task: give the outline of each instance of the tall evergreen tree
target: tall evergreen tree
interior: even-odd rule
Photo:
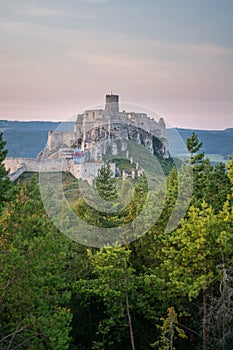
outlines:
[[[199,143],[198,136],[193,132],[191,136],[186,140],[186,146],[188,150],[190,153],[190,158],[191,164],[197,163],[202,161],[204,157],[204,152],[198,153],[197,153],[201,148],[203,144],[204,143],[200,142]]]
[[[95,183],[96,188],[100,196],[105,200],[106,200],[110,201],[115,199],[116,197],[116,186],[115,181],[113,177],[113,172],[110,166],[109,162],[108,162],[102,166],[98,171],[97,176]]]
[[[205,156],[204,152],[199,152],[202,146],[202,142],[199,142],[197,135],[194,132],[186,141],[187,148],[190,153],[190,163],[193,168],[193,199],[192,203],[197,207],[201,208],[202,202],[205,201],[208,205],[212,206],[215,212],[219,211],[222,207],[227,197],[230,192],[230,181],[227,175],[225,164],[221,163],[216,165],[212,165],[209,159]]]
[[[130,255],[131,251],[124,247],[120,247],[116,248],[103,248],[98,252],[93,254],[89,249],[88,253],[93,269],[93,273],[95,277],[89,280],[81,280],[77,282],[77,288],[79,293],[83,293],[83,297],[90,296],[101,299],[104,306],[104,318],[99,322],[96,340],[93,340],[92,349],[121,349],[120,343],[122,342],[122,338],[128,333],[128,342],[125,338],[128,344],[127,348],[135,350],[135,345],[131,311],[131,300],[134,296],[133,292],[136,287],[136,278],[134,269],[130,266]]]
[[[208,292],[208,287],[216,281],[216,267],[221,261],[221,252],[218,243],[218,231],[217,218],[214,214],[213,209],[208,207],[206,203],[202,203],[202,209],[191,206],[188,213],[187,217],[181,221],[180,227],[172,232],[169,238],[164,239],[164,247],[162,250],[162,258],[160,267],[164,274],[164,278],[167,279],[167,287],[170,293],[180,296],[188,296],[189,300],[196,298],[202,294],[202,302],[203,312],[202,316],[203,322],[202,328],[203,334],[203,350],[207,350],[208,342],[207,304]]]
[[[69,308],[70,294],[65,272],[68,245],[67,240],[56,231],[45,213],[37,184],[33,181],[27,184],[18,185],[15,190],[15,199],[8,202],[8,208],[2,221],[2,232],[0,236],[0,349],[36,349],[40,350],[51,349],[64,350],[68,349],[70,326],[72,316]]]
[[[8,171],[7,171],[3,162],[5,159],[7,154],[7,150],[5,150],[5,147],[6,143],[3,139],[2,137],[3,135],[1,131],[0,134],[0,210],[9,197],[9,191],[11,184],[9,179],[7,175],[8,175]]]

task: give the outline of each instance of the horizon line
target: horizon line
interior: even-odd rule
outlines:
[[[0,122],[3,121],[9,122],[26,123],[40,122],[43,123],[72,123],[75,121],[55,120],[38,120],[40,119],[32,120],[26,120],[8,119],[1,119],[0,117]],[[217,128],[210,129],[194,127],[187,127],[179,126],[169,127],[165,129],[184,129],[188,130],[207,131],[224,131],[228,129],[233,129],[233,125],[231,126],[220,129],[215,129]]]

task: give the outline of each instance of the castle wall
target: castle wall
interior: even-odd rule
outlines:
[[[73,159],[47,159],[43,160],[26,158],[17,158],[9,157],[4,160],[5,167],[10,171],[9,178],[14,182],[22,173],[27,171],[40,173],[38,172],[69,172],[76,178],[86,180],[91,184],[96,176],[99,168],[104,164],[102,163],[94,163],[74,164]],[[115,164],[110,164],[111,167],[115,175]]]
[[[75,140],[76,133],[74,132],[64,132],[56,130],[54,131],[49,131],[48,135],[48,139],[46,148],[49,150],[55,150],[61,145],[66,145],[69,147],[71,147]]]
[[[11,157],[7,157],[3,162],[5,166],[6,169],[12,173],[16,171],[23,166],[24,166],[24,158],[17,158]]]
[[[82,133],[92,129],[96,127],[111,123],[120,123],[124,124],[133,125],[153,134],[155,136],[161,138],[165,138],[165,126],[164,119],[160,118],[159,122],[150,117],[145,113],[125,112],[125,111],[112,114],[111,111],[98,109],[99,110],[88,110],[84,112],[84,114],[78,116],[75,126],[75,131],[81,135]]]
[[[9,173],[9,177],[12,182],[18,179],[20,176],[21,175],[26,171],[26,168],[24,164],[23,166],[22,166],[12,173],[10,175]]]
[[[57,158],[53,159],[49,159],[41,160],[33,158],[21,158],[7,157],[4,161],[5,166],[10,172],[10,174],[14,172],[18,169],[24,166],[25,167],[25,171],[34,172],[48,172],[65,171],[69,171],[68,160],[66,159],[61,159]]]
[[[162,118],[161,118],[159,122],[157,122],[152,118],[148,117],[147,114],[143,113],[137,113],[133,112],[131,113],[123,111],[117,115],[112,118],[111,119],[111,123],[119,123],[131,125],[143,129],[148,132],[152,133],[153,135],[158,137],[161,138],[165,137],[165,124]]]
[[[102,109],[98,109],[94,110],[86,110],[84,113],[84,118],[85,122],[93,122],[97,119],[102,117],[104,112]]]
[[[74,164],[74,162],[70,162],[69,165],[69,171],[75,178],[79,179],[83,179],[87,180],[91,185],[92,183],[98,172],[98,171],[104,163],[90,163],[78,164]],[[110,164],[112,170],[115,175],[115,164]]]
[[[63,146],[71,147],[75,140],[83,138],[84,143],[86,140],[87,132],[94,128],[106,125],[108,126],[108,132],[110,132],[111,124],[116,123],[126,124],[135,126],[144,130],[159,138],[163,143],[166,138],[165,133],[165,123],[161,117],[158,122],[151,118],[145,113],[127,112],[125,111],[119,112],[119,95],[111,94],[105,96],[105,109],[95,109],[85,110],[83,114],[79,114],[74,125],[74,132],[64,132],[56,130],[49,132],[47,145],[44,153],[45,159],[52,153],[56,152],[59,147]],[[90,140],[86,141],[90,143]]]
[[[146,113],[126,112],[119,112],[119,95],[106,95],[105,110],[101,109],[91,110],[86,110],[83,114],[79,114],[74,125],[74,132],[64,132],[60,130],[56,130],[48,132],[48,139],[46,147],[39,155],[42,159],[14,158],[6,158],[5,163],[6,168],[10,170],[10,176],[20,176],[21,171],[44,172],[66,171],[72,174],[77,178],[87,179],[91,183],[101,165],[102,155],[104,152],[101,145],[95,145],[96,140],[104,141],[110,137],[113,139],[130,139],[142,144],[153,154],[153,139],[152,135],[156,136],[162,143],[163,147],[160,151],[165,158],[169,158],[168,146],[165,134],[166,126],[162,118],[157,122],[152,118],[148,117]],[[68,149],[73,146],[78,139],[82,144],[82,149],[86,151],[90,150],[91,157],[87,159],[93,163],[74,164],[72,157],[72,150]],[[113,142],[112,153],[118,155],[117,143]]]

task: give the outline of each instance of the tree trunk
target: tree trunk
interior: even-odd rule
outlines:
[[[126,308],[128,320],[129,329],[130,333],[130,337],[131,341],[132,350],[135,350],[134,338],[132,326],[132,322],[130,313],[129,309],[129,305],[128,294],[126,291]]]
[[[203,350],[208,350],[207,347],[207,291],[205,290],[203,290]]]

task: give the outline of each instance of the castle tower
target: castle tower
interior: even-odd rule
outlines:
[[[116,95],[112,94],[110,95],[106,95],[105,104],[105,111],[110,113],[111,114],[115,115],[119,113],[119,95]]]

